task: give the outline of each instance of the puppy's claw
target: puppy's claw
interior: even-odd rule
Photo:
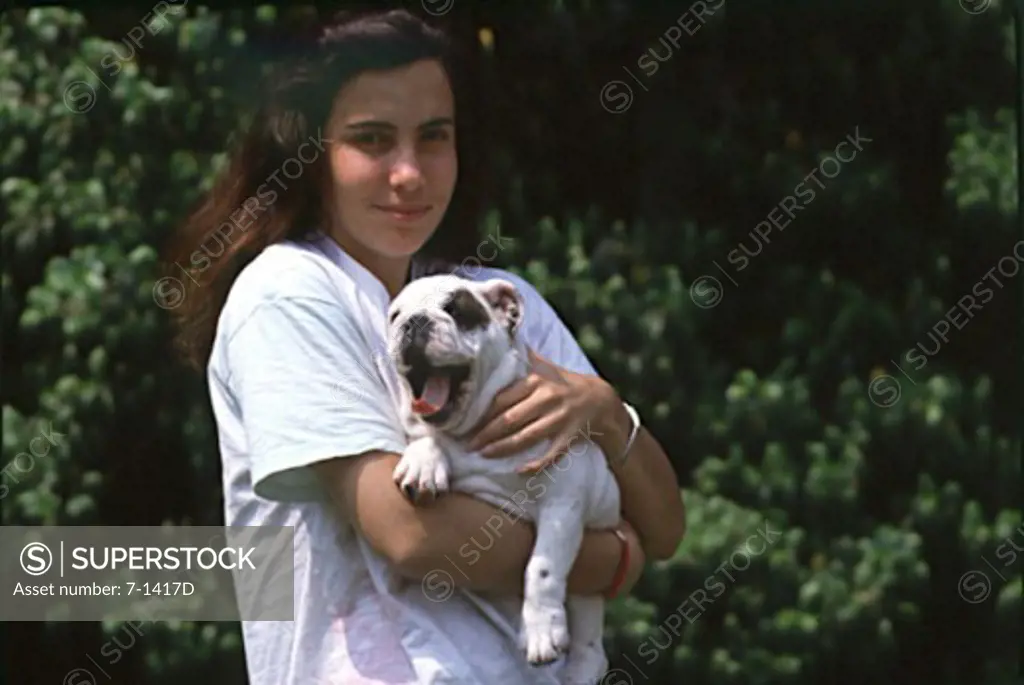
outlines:
[[[549,659],[543,659],[527,662],[533,667],[542,667],[550,665],[556,662],[561,655],[562,651],[559,654]]]
[[[448,489],[447,465],[444,456],[436,442],[426,437],[410,444],[396,466],[392,477],[406,496],[415,504],[427,503]]]
[[[557,606],[532,605],[526,601],[523,610],[523,626],[520,638],[520,646],[525,649],[528,662],[533,666],[543,666],[551,663],[567,652],[570,642],[564,608]]]

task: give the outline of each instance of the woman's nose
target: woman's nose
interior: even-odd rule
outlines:
[[[414,153],[402,154],[393,164],[391,170],[391,185],[396,188],[401,188],[407,191],[413,191],[422,186],[424,182],[424,178],[420,164]]]

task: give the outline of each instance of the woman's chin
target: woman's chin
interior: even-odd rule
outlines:
[[[416,225],[389,225],[379,235],[387,236],[386,245],[382,245],[382,252],[386,252],[387,256],[394,258],[403,258],[412,256],[422,248],[432,235],[436,226],[432,226],[429,222],[424,221]]]

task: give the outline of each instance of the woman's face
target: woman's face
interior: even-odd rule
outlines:
[[[438,60],[423,60],[395,70],[364,72],[348,83],[336,98],[326,136],[335,142],[328,147],[338,225],[332,229],[347,250],[361,252],[364,257],[391,259],[408,257],[420,249],[437,228],[451,200],[457,176],[454,116],[454,99],[447,75]]]

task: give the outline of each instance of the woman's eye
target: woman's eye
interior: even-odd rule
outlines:
[[[364,147],[377,148],[381,148],[387,145],[388,141],[386,136],[384,134],[371,132],[367,132],[353,137],[352,140],[355,144]]]
[[[450,139],[450,135],[448,131],[444,129],[435,129],[424,133],[423,137],[424,139],[432,142],[439,141],[446,141]]]

